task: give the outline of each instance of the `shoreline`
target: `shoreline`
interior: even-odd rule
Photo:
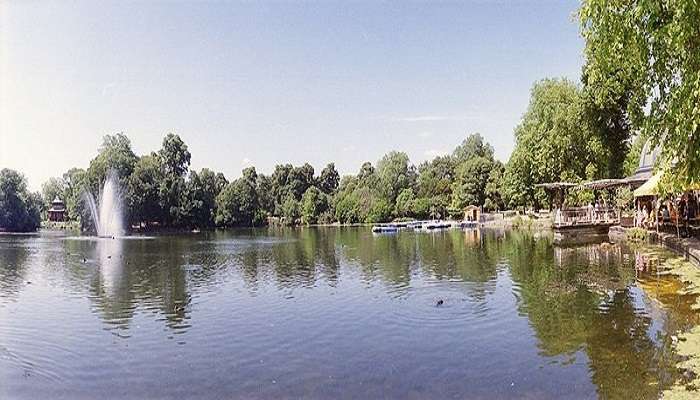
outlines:
[[[647,238],[641,241],[643,243],[660,245],[683,257],[688,260],[700,269],[700,240],[693,238],[680,238],[672,234],[661,232],[651,231],[647,231]],[[633,242],[627,239],[627,233],[630,229],[618,225],[610,228],[608,235],[611,241],[622,240]]]

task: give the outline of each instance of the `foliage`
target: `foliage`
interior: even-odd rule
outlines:
[[[623,94],[627,97],[627,112],[633,124],[651,137],[655,144],[663,143],[663,156],[666,162],[675,161],[672,175],[687,184],[700,181],[700,73],[700,52],[697,47],[700,42],[700,9],[696,0],[685,0],[656,2],[636,0],[621,3],[604,0],[585,0],[579,13],[582,33],[586,41],[584,74],[592,95],[601,102]]]
[[[63,179],[54,177],[42,184],[42,188],[41,192],[43,200],[42,211],[47,211],[51,206],[52,202],[56,197],[64,201],[66,188]]]
[[[215,198],[215,223],[220,226],[248,226],[252,225],[255,218],[258,207],[255,188],[245,178],[240,178],[227,184]]]
[[[617,189],[615,193],[615,204],[617,209],[622,210],[627,210],[631,209],[634,203],[634,195],[632,190],[629,187],[625,186]]]
[[[509,198],[511,207],[518,205],[533,205],[538,209],[547,198],[534,184],[561,181],[566,177],[578,179],[593,179],[601,177],[600,171],[608,171],[608,157],[600,137],[587,122],[581,90],[573,83],[565,79],[546,79],[536,83],[533,87],[529,106],[515,132],[516,143],[515,148],[507,165],[504,182],[506,186],[504,190]]]
[[[330,163],[322,170],[318,180],[318,188],[324,193],[329,195],[335,193],[338,187],[340,180],[339,174],[335,168],[335,163]]]
[[[398,217],[408,217],[414,215],[414,207],[415,197],[412,188],[408,188],[401,191],[401,193],[397,196],[395,208],[395,215]]]
[[[489,174],[485,188],[485,193],[484,209],[491,211],[499,211],[505,207],[502,188],[503,184],[504,166],[501,162],[495,161]]]
[[[383,198],[379,198],[374,201],[371,206],[368,213],[366,218],[366,222],[373,223],[382,222],[387,221],[391,219],[392,212],[392,208],[390,204],[387,200]]]
[[[128,196],[130,215],[133,222],[139,223],[143,222],[147,223],[161,220],[163,213],[160,202],[160,186],[163,176],[160,164],[160,159],[157,154],[151,154],[139,158],[135,165],[133,173],[129,176],[128,183]]]
[[[0,174],[0,230],[4,230],[22,232],[34,231],[39,228],[41,220],[40,214],[42,205],[41,195],[37,193],[30,193],[27,188],[26,178],[18,172],[10,169],[1,169]]]
[[[453,182],[456,165],[455,160],[452,156],[447,155],[445,156],[439,156],[430,161],[426,161],[418,167],[417,192],[417,197],[431,197],[437,195],[444,195],[451,196],[452,182]]]
[[[186,145],[178,135],[170,133],[163,140],[161,149],[158,153],[158,159],[160,163],[161,172],[161,176],[159,188],[159,204],[162,210],[161,218],[161,222],[167,225],[186,225],[186,217],[183,211],[188,207],[182,203],[183,199],[182,194],[185,190],[186,184],[184,177],[188,170],[190,163],[191,156]]]
[[[379,181],[379,192],[388,205],[394,204],[398,195],[402,190],[410,188],[414,186],[416,179],[416,174],[415,167],[410,164],[408,156],[402,152],[392,151],[379,160],[377,167],[377,174]]]
[[[631,228],[626,231],[626,236],[627,240],[634,241],[644,241],[646,240],[648,235],[648,231],[646,229],[640,228],[634,227],[636,228]]]
[[[125,184],[128,176],[130,176],[137,161],[137,157],[131,149],[131,143],[128,137],[122,133],[112,135],[108,135],[104,136],[102,144],[96,157],[90,161],[90,164],[87,170],[87,180],[89,185],[89,189],[96,197],[99,192],[99,188],[104,182],[109,171],[114,171],[122,184]]]
[[[476,156],[465,161],[457,167],[455,180],[453,184],[453,197],[452,208],[460,210],[469,205],[483,205],[486,199],[486,187],[489,176],[494,166],[494,160],[481,156]]]
[[[84,192],[88,186],[88,176],[85,170],[78,168],[72,168],[63,174],[62,178],[64,189],[63,199],[65,203],[67,215],[69,220],[77,221],[81,219],[81,216],[88,212],[82,199]]]
[[[299,201],[295,199],[292,195],[288,195],[282,204],[282,216],[287,224],[292,225],[297,223],[301,216],[301,206]]]
[[[314,224],[319,222],[319,217],[328,210],[329,206],[327,195],[316,187],[312,186],[307,189],[307,191],[303,194],[301,202],[301,213],[302,223],[307,224]]]
[[[182,176],[186,174],[190,164],[191,156],[188,147],[178,135],[170,133],[165,136],[162,143],[162,147],[158,154],[162,163],[163,173],[166,175]]]
[[[102,171],[114,169],[122,182],[130,226],[205,228],[264,224],[269,217],[281,217],[288,223],[365,223],[389,221],[395,218],[446,218],[452,209],[453,216],[461,215],[461,207],[468,204],[477,204],[491,210],[506,207],[509,194],[504,184],[508,176],[506,168],[493,158],[493,148],[478,134],[469,135],[450,155],[441,156],[415,167],[404,152],[389,152],[378,161],[376,170],[371,162],[364,162],[357,174],[341,178],[331,162],[316,177],[312,165],[278,164],[271,175],[259,174],[254,167],[244,168],[240,178],[229,183],[223,175],[210,170],[189,171],[191,155],[186,144],[176,134],[167,134],[157,152],[138,157],[133,154],[128,138],[122,134],[106,136],[98,154],[91,162],[87,171],[72,169],[61,178],[52,179],[44,185],[47,197],[63,191],[70,217],[81,219],[87,211],[81,199],[82,192],[87,189],[97,194]]]
[[[459,164],[479,157],[493,160],[494,156],[493,147],[484,140],[480,133],[475,133],[470,135],[453,151],[452,156],[456,164]]]
[[[182,213],[188,222],[188,225],[196,227],[212,227],[215,225],[216,207],[216,198],[228,183],[223,174],[204,168],[198,173],[192,170],[186,184],[185,197],[183,203],[183,209]]]

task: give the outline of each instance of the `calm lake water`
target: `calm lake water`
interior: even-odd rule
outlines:
[[[546,234],[485,231],[458,231],[373,235],[367,228],[311,228],[291,230],[259,229],[123,240],[72,238],[55,232],[30,236],[0,235],[0,398],[5,399],[181,399],[376,398],[563,399],[598,398],[651,399],[679,378],[670,336],[698,322],[690,307],[694,299],[673,294],[680,284],[672,278],[659,278],[652,269],[638,270],[635,250],[619,246],[595,245],[564,249],[553,246]]]

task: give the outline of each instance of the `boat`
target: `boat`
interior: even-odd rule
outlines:
[[[429,230],[444,229],[452,227],[450,226],[452,225],[448,222],[442,221],[437,220],[439,221],[431,221],[421,226],[425,229]]]
[[[470,229],[477,228],[480,224],[476,221],[471,221],[466,220],[462,221],[456,222],[454,226],[457,228],[464,229]]]
[[[422,225],[423,225],[423,221],[414,221],[407,223],[407,228],[412,229],[421,229]]]
[[[372,232],[375,233],[393,233],[397,232],[399,228],[397,226],[393,225],[377,225],[372,227]]]

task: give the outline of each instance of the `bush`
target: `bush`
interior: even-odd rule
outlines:
[[[525,229],[529,229],[531,228],[533,223],[531,219],[528,217],[523,217],[519,215],[512,219],[512,227],[514,228]]]
[[[639,241],[646,241],[646,240],[648,236],[648,231],[644,229],[636,227],[635,228],[631,228],[626,231],[626,236],[627,240],[636,242]]]
[[[389,203],[382,199],[377,199],[374,203],[370,209],[365,222],[372,223],[385,222],[391,220],[392,208]]]

